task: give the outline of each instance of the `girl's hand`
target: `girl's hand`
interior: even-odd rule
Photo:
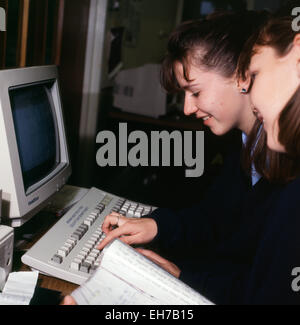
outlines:
[[[181,271],[175,264],[165,259],[159,255],[154,252],[153,251],[139,248],[136,249],[136,250],[145,256],[168,272],[177,278],[179,278]]]
[[[112,212],[111,214],[105,217],[102,227],[102,229],[106,236],[98,246],[97,248],[101,250],[111,241],[116,238],[118,238],[125,243],[130,245],[135,244],[144,244],[148,243],[153,240],[157,233],[157,224],[153,219],[149,218],[128,218],[123,216],[116,212]],[[113,227],[117,226],[117,228]]]

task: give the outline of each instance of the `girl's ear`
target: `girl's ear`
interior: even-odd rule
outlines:
[[[237,87],[241,93],[248,93],[250,90],[251,82],[251,78],[249,73],[248,70],[245,74],[245,79],[239,78],[237,81]]]

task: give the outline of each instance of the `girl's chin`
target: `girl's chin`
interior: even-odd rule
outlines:
[[[223,127],[225,126],[221,124],[213,117],[212,117],[205,121],[204,120],[204,125],[205,125],[210,129],[212,133],[218,136],[220,136],[226,134],[232,128],[228,127],[230,128]]]
[[[283,145],[276,139],[276,140],[271,137],[271,139],[268,135],[267,138],[267,145],[269,148],[270,149],[274,151],[283,153],[286,152],[286,151]]]
[[[214,127],[211,127],[210,129],[212,133],[218,136],[221,136],[225,134],[227,132],[222,129]]]

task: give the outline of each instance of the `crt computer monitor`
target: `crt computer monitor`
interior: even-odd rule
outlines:
[[[2,189],[2,221],[14,227],[20,226],[33,216],[47,204],[51,197],[55,193],[65,184],[71,173],[71,168],[67,146],[58,81],[58,74],[56,66],[40,66],[34,67],[0,70],[0,189]]]

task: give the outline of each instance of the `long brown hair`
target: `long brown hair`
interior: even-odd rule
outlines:
[[[253,162],[257,171],[266,178],[274,182],[283,183],[290,181],[299,176],[300,172],[300,86],[279,115],[279,131],[278,140],[286,148],[286,153],[277,153],[270,150],[266,145],[267,136],[265,130],[262,130],[259,143],[253,155],[249,155],[249,148],[253,147],[258,126],[256,123],[248,139],[247,145],[248,149],[244,151],[243,160],[243,164],[247,169]],[[274,49],[279,57],[286,55],[290,50],[292,46],[294,37],[298,33],[292,29],[292,16],[273,16],[259,33],[252,35],[246,44],[239,60],[238,75],[242,78],[246,78],[246,74],[252,57],[260,46],[269,46]]]
[[[267,135],[262,125],[262,121],[256,120],[254,126],[249,134],[245,148],[242,152],[242,165],[247,172],[251,172],[252,164],[254,164],[256,171],[264,178],[274,183],[283,184],[288,182],[296,178],[300,171],[299,162],[292,156],[288,154],[276,152],[269,149],[267,145]]]

